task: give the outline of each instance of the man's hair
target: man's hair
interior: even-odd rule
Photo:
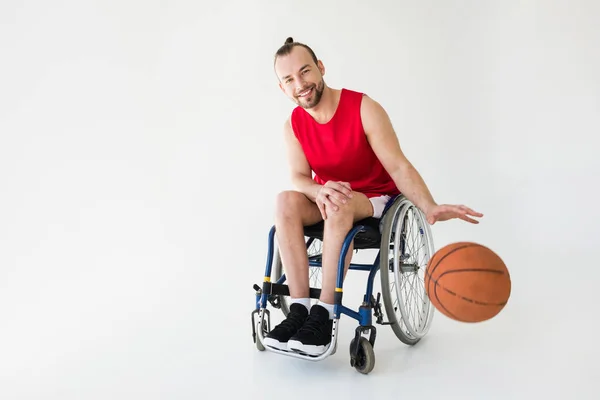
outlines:
[[[318,64],[318,60],[313,50],[306,44],[294,41],[293,37],[288,37],[283,45],[279,48],[275,54],[274,61],[274,65],[278,58],[286,55],[290,54],[293,48],[297,46],[303,47],[308,51],[312,58],[316,66]]]

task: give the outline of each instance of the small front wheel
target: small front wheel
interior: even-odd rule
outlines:
[[[375,363],[375,356],[372,344],[370,343],[368,339],[364,337],[360,337],[358,345],[358,349],[356,349],[356,339],[352,339],[350,345],[350,349],[351,365],[359,372],[363,374],[369,374],[373,370]]]
[[[255,309],[252,314],[253,334],[256,347],[259,351],[265,351],[265,348],[258,337],[258,332],[256,332],[256,325],[258,325],[257,322],[255,326],[255,313],[258,319],[260,317],[260,313],[258,309]],[[265,309],[263,311],[265,315],[262,321],[262,334],[264,338],[270,331],[270,314],[269,310]]]
[[[262,344],[259,338],[258,337],[254,340],[256,340],[256,346],[259,351],[264,351],[266,350],[264,346]]]

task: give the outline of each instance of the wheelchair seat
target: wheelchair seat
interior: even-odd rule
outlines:
[[[359,226],[359,225],[364,227],[364,229],[358,232],[354,238],[354,250],[365,249],[380,249],[381,235],[379,228],[381,219],[377,218],[369,217],[354,223],[353,227]],[[304,235],[307,237],[317,239],[323,242],[324,221],[320,221],[319,223],[304,227]]]

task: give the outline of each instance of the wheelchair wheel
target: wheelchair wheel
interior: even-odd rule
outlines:
[[[322,271],[320,266],[314,266],[310,265],[311,260],[320,264],[322,256],[322,243],[319,239],[313,238],[307,238],[307,253],[309,261],[309,284],[311,288],[321,289],[322,285]],[[272,270],[272,282],[277,282],[282,276],[284,272],[278,246],[275,245]],[[279,301],[281,309],[286,318],[289,312],[290,300],[289,296],[279,296]]]
[[[372,345],[366,337],[360,337],[358,345],[358,350],[355,358],[353,355],[356,344],[356,338],[353,338],[350,344],[351,365],[359,372],[363,374],[369,374],[373,370],[375,363],[375,357],[374,350]]]
[[[431,230],[424,214],[404,196],[399,195],[390,208],[383,217],[382,233],[380,257],[381,257],[380,270],[383,300],[386,313],[392,328],[398,338],[405,344],[414,345],[428,332],[434,312],[434,308],[426,294],[424,280],[427,265],[434,252]]]
[[[262,324],[263,333],[263,337],[267,337],[265,336],[270,332],[270,328],[268,322],[268,321],[265,316],[265,319]],[[256,346],[259,351],[264,351],[266,350],[264,346],[262,345],[261,341],[257,338],[256,337],[255,342]]]

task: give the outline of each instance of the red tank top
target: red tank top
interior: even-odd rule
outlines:
[[[294,109],[291,116],[291,124],[295,135],[299,141],[309,164],[314,174],[314,181],[320,184],[325,184],[328,180],[349,182],[352,190],[363,193],[368,197],[387,195],[393,196],[400,193],[394,182],[376,156],[367,140],[362,123],[360,111],[363,93],[342,89],[338,106],[334,115],[329,122],[322,124],[316,122],[308,112],[299,106]]]

